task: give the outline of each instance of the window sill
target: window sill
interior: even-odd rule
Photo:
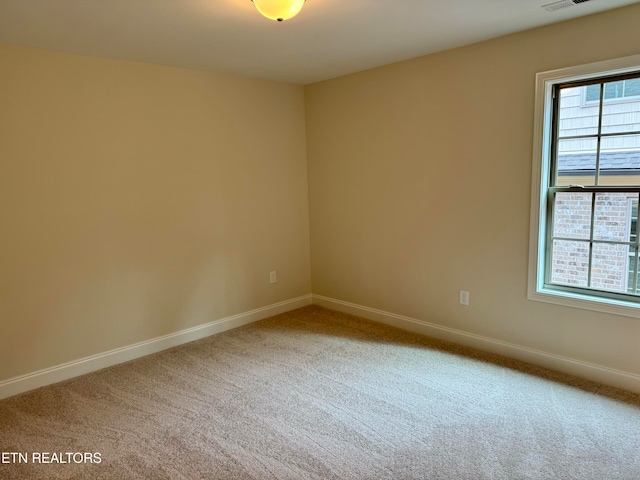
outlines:
[[[596,297],[554,290],[546,288],[541,288],[529,293],[528,299],[542,302],[594,311],[616,315],[636,318],[640,318],[640,304],[618,300]]]

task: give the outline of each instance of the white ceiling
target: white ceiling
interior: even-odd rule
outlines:
[[[540,7],[552,0],[308,0],[299,16],[281,23],[270,21],[260,15],[249,0],[0,0],[0,42],[96,56],[126,59],[157,64],[232,73],[299,84],[307,84],[539,26],[636,3],[640,0],[594,0],[550,13]]]

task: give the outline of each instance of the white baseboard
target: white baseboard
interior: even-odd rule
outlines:
[[[306,295],[228,317],[177,332],[91,356],[0,382],[0,399],[19,394],[34,389],[98,370],[141,357],[238,327],[311,304],[312,300],[312,294]]]
[[[634,392],[640,393],[640,375],[578,360],[530,348],[471,333],[384,311],[314,294],[312,303],[331,309],[359,316],[364,318],[440,339],[494,353],[579,377]]]

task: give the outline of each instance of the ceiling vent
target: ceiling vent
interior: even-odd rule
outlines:
[[[587,2],[593,0],[563,0],[556,2],[541,6],[547,11],[552,12],[569,7],[571,7],[581,3]]]

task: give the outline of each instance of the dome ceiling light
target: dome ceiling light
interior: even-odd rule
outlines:
[[[280,22],[287,20],[297,15],[303,7],[305,0],[251,0],[259,12],[264,16],[270,19]]]

